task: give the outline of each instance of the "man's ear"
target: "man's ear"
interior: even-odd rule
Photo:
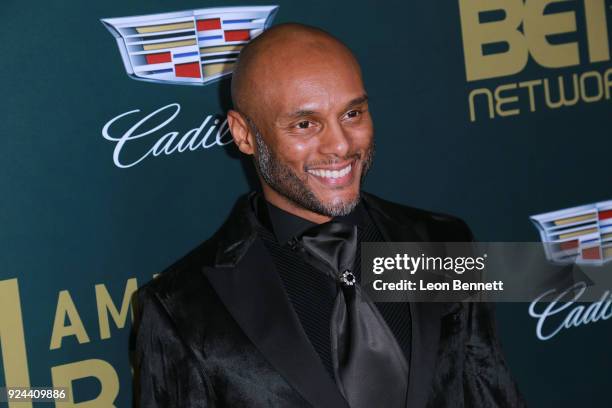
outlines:
[[[230,129],[234,142],[240,151],[248,155],[253,155],[255,150],[255,142],[254,137],[248,124],[245,117],[237,111],[233,110],[229,110],[227,114],[228,125]]]

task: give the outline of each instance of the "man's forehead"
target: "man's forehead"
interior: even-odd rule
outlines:
[[[297,69],[292,69],[289,63],[278,71],[268,71],[266,76],[261,78],[259,84],[262,88],[260,94],[265,102],[276,105],[276,108],[285,111],[300,109],[318,110],[333,106],[349,104],[352,100],[363,97],[365,93],[359,70],[341,63],[337,64],[325,64],[321,66],[312,65],[312,60],[310,65],[299,65]]]
[[[281,119],[285,118],[290,119],[332,111],[344,110],[367,103],[368,98],[364,90],[342,94],[337,94],[333,95],[328,94],[322,95],[308,95],[301,97],[296,97],[281,105],[277,112],[277,117]]]

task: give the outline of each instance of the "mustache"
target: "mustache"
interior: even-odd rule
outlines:
[[[359,160],[365,155],[361,152],[356,153],[352,154],[341,158],[339,157],[324,161],[320,161],[309,163],[303,167],[307,170],[314,167],[323,166],[333,165],[339,163],[350,161],[354,161]]]

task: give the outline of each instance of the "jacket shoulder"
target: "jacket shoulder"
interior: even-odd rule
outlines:
[[[429,241],[462,242],[468,242],[474,240],[472,232],[466,222],[460,218],[452,215],[431,211],[402,204],[386,200],[369,193],[363,193],[364,197],[369,209],[377,212],[382,216],[386,218],[388,222],[392,222],[404,224],[412,224],[417,231],[425,238]]]
[[[188,294],[193,293],[202,289],[202,285],[206,285],[206,281],[201,270],[205,267],[213,265],[217,246],[217,238],[214,236],[196,247],[180,258],[138,289],[138,298],[153,295],[164,303],[173,299],[186,298]]]
[[[236,243],[245,242],[244,236],[250,229],[247,220],[247,211],[249,207],[249,201],[253,193],[241,196],[234,206],[229,216],[213,235],[161,272],[152,280],[140,288],[143,292],[155,293],[162,300],[170,298],[178,298],[178,296],[192,296],[199,297],[203,289],[209,289],[208,280],[204,277],[203,269],[207,267],[219,267],[217,258],[220,253],[230,252]]]
[[[168,347],[173,347],[179,343],[188,347],[193,351],[197,351],[198,341],[203,333],[210,330],[212,318],[218,315],[222,308],[217,296],[203,271],[209,255],[210,247],[215,242],[207,240],[157,275],[150,281],[141,286],[134,294],[132,306],[134,311],[134,329],[137,336],[144,329],[144,333],[133,340],[138,348],[138,342],[147,341],[147,336],[153,336]],[[151,333],[147,327],[146,322],[150,322],[155,333]],[[178,349],[183,350],[182,346]]]

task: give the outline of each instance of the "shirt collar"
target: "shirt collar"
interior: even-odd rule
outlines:
[[[281,244],[288,242],[291,238],[299,235],[317,224],[288,212],[266,201],[261,193],[258,198],[257,211],[257,215],[262,224],[275,235],[277,241]],[[352,212],[343,216],[334,217],[333,221],[341,222],[360,227],[363,227],[367,221],[368,213],[361,201]]]

